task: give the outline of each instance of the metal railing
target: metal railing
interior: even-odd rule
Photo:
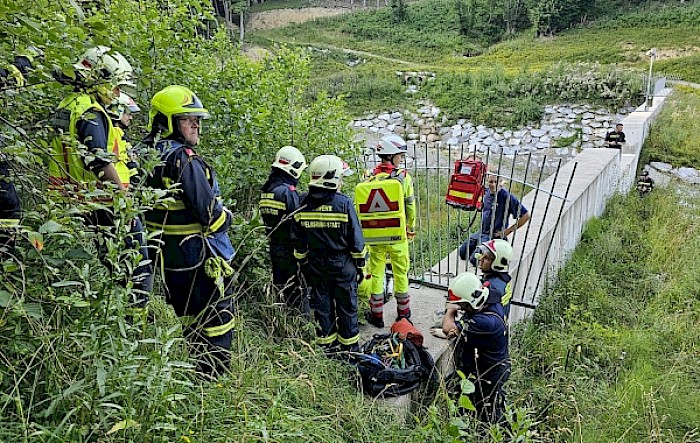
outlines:
[[[476,271],[469,261],[460,259],[457,250],[470,236],[481,231],[481,212],[461,210],[447,205],[445,198],[455,161],[470,158],[479,158],[489,166],[488,174],[497,176],[503,180],[502,187],[521,203],[527,193],[531,191],[530,205],[534,207],[542,198],[547,199],[543,217],[554,207],[559,211],[555,222],[560,223],[564,205],[550,205],[554,199],[565,203],[574,174],[563,179],[559,177],[561,159],[548,169],[544,166],[550,163],[546,156],[538,162],[530,152],[505,155],[503,149],[485,149],[481,152],[467,149],[465,145],[442,148],[441,143],[409,142],[409,152],[404,166],[412,176],[416,198],[416,239],[410,244],[411,265],[409,278],[412,283],[443,289],[447,288],[451,279],[460,273],[468,270]],[[513,287],[519,278],[537,278],[537,287],[542,283],[545,268],[533,273],[534,259],[527,265],[527,272],[520,272],[526,264],[520,262],[523,250],[530,243],[543,241],[542,224],[534,232],[532,224],[527,223],[508,238],[511,244],[519,246],[519,250],[514,250],[513,263],[519,263],[513,278]],[[357,160],[358,167],[367,171],[372,169],[380,162],[373,150],[368,148],[363,156]],[[565,195],[556,194],[555,188],[563,180],[568,180]],[[532,308],[535,300],[521,301],[513,303]],[[491,220],[484,223],[493,230],[496,212],[494,207]],[[555,178],[545,188],[542,183],[551,175]],[[506,199],[505,214],[509,212],[510,199]],[[504,227],[517,222],[517,218],[511,219]],[[517,238],[523,235],[525,240],[516,243]],[[514,213],[520,214],[519,207]]]

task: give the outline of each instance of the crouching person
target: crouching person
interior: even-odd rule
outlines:
[[[209,117],[208,112],[194,93],[183,86],[170,86],[153,95],[150,122],[152,133],[162,137],[155,147],[161,153],[161,163],[147,179],[147,186],[167,190],[174,201],[157,206],[146,213],[146,223],[149,230],[161,233],[148,242],[158,250],[159,266],[163,271],[166,293],[166,301],[184,321],[183,329],[197,363],[198,372],[207,377],[217,377],[229,368],[234,324],[234,310],[229,277],[233,274],[229,263],[235,253],[226,232],[232,221],[232,215],[217,199],[218,185],[214,171],[193,148],[198,144],[201,119]]]
[[[295,214],[292,235],[295,256],[300,262],[305,279],[311,290],[311,304],[317,324],[317,342],[329,352],[336,350],[353,351],[358,349],[359,333],[357,313],[357,290],[358,280],[365,277],[359,269],[364,266],[365,248],[360,224],[352,201],[340,192],[343,176],[349,174],[349,167],[335,155],[323,155],[314,159],[309,166],[309,192],[300,200],[300,210]]]
[[[475,385],[475,392],[468,395],[476,410],[479,420],[488,423],[498,423],[504,420],[505,399],[503,387],[510,375],[511,367],[508,346],[508,328],[505,321],[504,306],[499,302],[489,303],[489,289],[483,286],[478,277],[471,273],[462,273],[455,278],[449,286],[445,316],[442,323],[443,332],[450,337],[456,337],[455,362],[457,369],[463,372]],[[462,313],[461,319],[457,319],[458,312]]]

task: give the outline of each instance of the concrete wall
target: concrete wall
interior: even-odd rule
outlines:
[[[530,210],[531,221],[514,234],[514,264],[511,268],[511,274],[514,278],[513,299],[536,304],[548,280],[554,277],[580,239],[586,222],[592,218],[602,216],[606,202],[614,192],[629,192],[636,179],[636,170],[642,146],[648,134],[651,124],[658,114],[671,90],[666,89],[654,99],[651,108],[641,106],[622,121],[627,141],[623,150],[602,148],[585,150],[561,168],[558,176],[551,176],[542,184],[539,191],[532,191],[524,197],[523,204]],[[512,306],[511,321],[519,321],[532,313],[531,309]],[[550,191],[555,197],[551,197],[541,190]],[[566,202],[559,198],[567,194],[568,187],[568,194]]]

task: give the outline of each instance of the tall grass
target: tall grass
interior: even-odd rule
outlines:
[[[523,396],[530,395],[541,421],[540,432],[547,441],[583,441],[626,442],[653,441],[684,442],[697,441],[700,413],[696,366],[700,362],[697,345],[700,333],[695,326],[700,319],[697,300],[698,274],[687,261],[700,246],[694,222],[700,213],[700,199],[689,196],[690,207],[680,205],[675,190],[657,190],[644,201],[633,195],[611,199],[604,218],[589,222],[580,245],[558,276],[558,281],[542,299],[533,319],[518,333],[514,334],[515,391]]]
[[[700,167],[700,152],[698,148],[700,144],[700,135],[697,130],[697,111],[700,107],[700,91],[692,88],[678,86],[667,102],[653,126],[649,136],[645,142],[643,153],[645,162],[650,161],[659,161],[671,163],[675,166]]]

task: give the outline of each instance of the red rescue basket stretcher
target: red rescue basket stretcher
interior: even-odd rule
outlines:
[[[484,178],[487,168],[486,164],[476,159],[463,159],[455,161],[454,171],[450,179],[446,195],[446,203],[450,206],[466,211],[481,210],[483,205],[484,183]]]

